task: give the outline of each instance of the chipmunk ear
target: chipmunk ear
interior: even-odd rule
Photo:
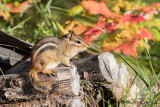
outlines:
[[[71,33],[67,35],[67,38],[72,38],[72,34]]]
[[[72,38],[72,34],[66,34],[65,36],[64,34],[62,38],[66,40],[70,40]]]
[[[72,34],[71,33],[67,35],[67,39],[69,43],[70,42],[72,37]]]
[[[69,43],[74,35],[74,31],[69,31],[70,33],[63,36],[63,39],[67,40]]]

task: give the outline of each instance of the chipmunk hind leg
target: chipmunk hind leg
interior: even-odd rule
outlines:
[[[42,68],[41,65],[39,63],[39,61],[38,61],[33,65],[32,65],[30,69],[29,76],[36,81],[40,80],[39,79],[37,74],[39,71],[40,73]]]
[[[35,80],[36,81],[40,80],[38,78],[37,71],[35,69],[31,69],[29,73],[30,78]]]

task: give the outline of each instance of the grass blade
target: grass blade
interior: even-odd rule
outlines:
[[[126,61],[121,55],[114,51],[114,52],[118,54],[118,57],[119,55],[121,59],[133,70],[136,74],[137,75],[138,75],[140,79],[144,82],[147,87],[148,88],[149,88],[149,84],[145,81],[141,75],[139,75],[139,73]]]

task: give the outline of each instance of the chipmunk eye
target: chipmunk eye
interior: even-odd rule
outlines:
[[[81,44],[81,41],[76,41],[77,44]]]

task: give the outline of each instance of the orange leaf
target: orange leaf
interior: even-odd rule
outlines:
[[[6,13],[4,13],[0,11],[0,16],[4,16],[2,17],[6,20],[8,20],[10,16],[10,13],[6,11],[4,12]]]
[[[116,52],[119,52],[121,49],[124,55],[129,55],[134,57],[138,57],[137,51],[136,48],[139,42],[140,42],[139,39],[135,39],[135,40],[125,42],[125,43],[114,49]]]
[[[81,23],[77,21],[73,20],[74,21],[67,21],[64,23],[68,25],[65,27],[65,33],[69,33],[70,30],[74,30],[76,33],[76,34],[80,35],[86,31],[88,27],[88,26],[83,23]]]
[[[117,41],[115,37],[116,37],[117,34],[110,34],[109,36],[104,39],[102,44],[102,48],[104,52],[108,52],[121,45],[123,43],[122,39],[121,41]]]
[[[14,6],[13,3],[10,3],[6,4],[6,7],[11,9],[9,11],[5,11],[5,13],[0,12],[0,16],[3,16],[5,20],[8,20],[9,16],[10,18],[10,13],[21,13],[22,16],[23,12],[31,6],[32,3],[33,5],[33,0],[27,0],[21,3],[17,6]],[[37,2],[40,2],[42,0],[37,0]]]
[[[8,20],[10,16],[10,12],[6,10],[5,9],[5,13],[4,14],[1,10],[0,12],[0,16],[4,16],[2,17],[6,20]],[[10,8],[10,10],[13,6],[13,3],[10,3],[6,5],[5,8]]]
[[[94,14],[94,15],[98,14],[102,14],[105,15],[106,13],[110,13],[110,11],[104,2],[88,1],[82,1],[81,4],[85,9],[89,11],[89,14]]]
[[[17,6],[12,7],[10,10],[11,13],[20,13],[25,10],[32,5],[29,4],[33,2],[32,0],[28,0],[26,1],[25,1],[21,3]]]
[[[122,16],[117,14],[116,14],[110,11],[104,2],[90,1],[82,1],[81,4],[85,9],[89,11],[89,14],[94,14],[92,15],[101,14],[108,18],[119,18]]]
[[[31,7],[32,3],[33,5],[33,0],[27,0],[21,3],[17,6],[12,6],[12,8],[10,10],[11,13],[22,13],[30,7]],[[41,0],[36,0],[36,2],[41,2]]]

